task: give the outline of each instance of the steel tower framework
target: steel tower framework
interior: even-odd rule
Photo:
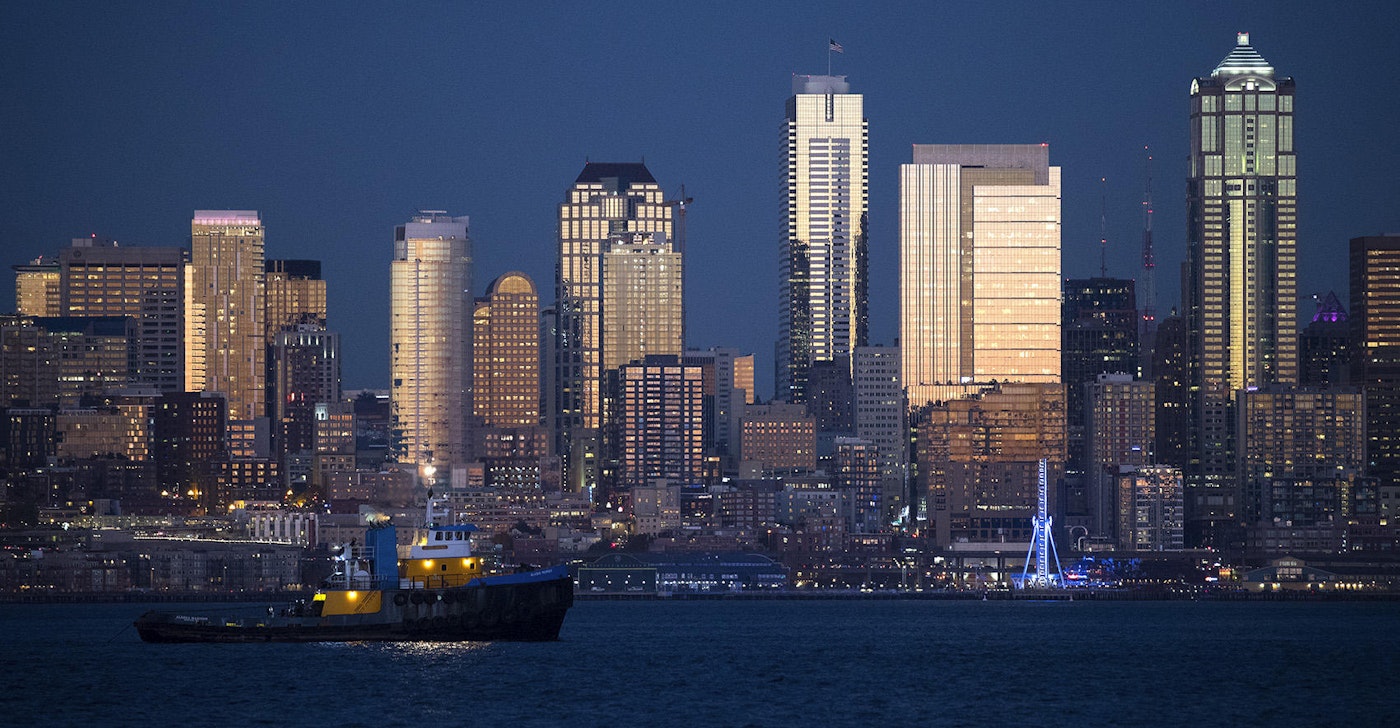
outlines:
[[[1053,518],[1048,515],[1048,507],[1047,460],[1040,459],[1038,469],[1038,514],[1032,519],[1034,529],[1020,582],[1021,588],[1056,588],[1062,586],[1062,572],[1051,532]],[[1030,573],[1031,558],[1034,553],[1036,565],[1034,574]],[[1050,570],[1050,560],[1053,556],[1054,562],[1054,574]]]

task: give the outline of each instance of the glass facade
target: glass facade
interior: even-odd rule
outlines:
[[[867,300],[866,225],[868,210],[868,124],[863,111],[863,95],[851,93],[844,76],[797,76],[793,77],[793,96],[788,99],[782,142],[783,185],[781,194],[783,214],[779,259],[779,335],[776,354],[776,399],[797,402],[805,401],[807,373],[813,361],[832,361],[866,344],[868,324]]]
[[[901,166],[900,251],[901,301],[900,340],[903,352],[903,376],[914,405],[941,398],[942,386],[989,381],[1059,382],[1061,376],[1060,267],[1060,168],[1049,166],[1046,145],[915,145],[913,164]]]
[[[652,354],[680,356],[684,347],[683,329],[682,256],[658,233],[621,233],[609,236],[602,259],[603,279],[602,302],[602,366],[606,371]]]
[[[672,240],[672,208],[666,203],[662,189],[643,163],[591,163],[582,171],[559,208],[559,258],[556,313],[553,408],[547,414],[555,440],[555,452],[562,458],[568,491],[590,491],[596,486],[599,436],[602,426],[602,290],[603,286],[602,257],[611,234],[656,232]]]
[[[391,397],[392,427],[397,439],[390,445],[396,461],[441,469],[470,460],[467,436],[467,418],[470,411],[471,359],[471,250],[467,217],[452,217],[441,211],[424,211],[396,229],[391,275]]]
[[[265,416],[266,339],[265,318],[264,227],[256,211],[196,210],[191,227],[191,258],[187,269],[185,361],[199,365],[187,367],[186,391],[220,392],[227,398],[229,419],[246,420]]]
[[[1188,184],[1187,317],[1191,337],[1190,376],[1193,444],[1187,472],[1187,539],[1191,544],[1240,545],[1237,533],[1239,497],[1234,458],[1236,442],[1233,393],[1248,387],[1297,383],[1296,170],[1292,119],[1294,80],[1275,76],[1274,69],[1250,46],[1248,34],[1241,34],[1232,51],[1209,76],[1193,79],[1190,89],[1191,156]]]

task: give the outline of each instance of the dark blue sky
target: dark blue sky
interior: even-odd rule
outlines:
[[[1154,147],[1159,311],[1175,305],[1183,255],[1188,86],[1230,52],[1236,31],[1250,31],[1255,49],[1298,84],[1296,121],[1300,176],[1300,294],[1346,289],[1346,239],[1400,229],[1400,148],[1396,4],[1310,3],[392,3],[85,3],[0,6],[0,240],[6,265],[57,252],[72,237],[96,233],[132,245],[185,244],[193,209],[258,209],[266,223],[268,257],[322,259],[330,288],[331,326],[344,334],[346,387],[387,386],[388,273],[393,227],[419,207],[471,215],[478,289],[507,269],[522,269],[552,300],[556,207],[585,161],[644,161],[666,189],[690,194],[688,299],[691,346],[731,345],[757,353],[761,395],[771,395],[772,342],[776,334],[779,127],[792,73],[824,73],[828,36],[846,46],[833,67],[865,95],[871,146],[872,342],[892,344],[898,330],[898,165],[909,161],[911,143],[1050,143],[1052,163],[1064,168],[1064,268],[1068,277],[1097,274],[1101,177],[1108,178],[1109,275],[1138,275],[1145,144]]]

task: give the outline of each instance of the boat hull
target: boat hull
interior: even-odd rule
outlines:
[[[133,623],[143,641],[161,643],[339,642],[347,641],[555,641],[573,599],[573,581],[563,569],[536,574],[480,578],[465,586],[446,589],[383,589],[377,613],[318,616],[254,615],[224,616],[188,615],[153,610],[142,615]]]

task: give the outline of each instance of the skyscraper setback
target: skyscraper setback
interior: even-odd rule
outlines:
[[[618,233],[653,233],[672,238],[672,208],[666,204],[661,187],[643,163],[588,163],[566,194],[566,200],[559,207],[559,259],[557,289],[557,333],[555,370],[550,377],[554,388],[550,427],[556,438],[556,453],[562,458],[568,490],[591,491],[596,484],[596,467],[602,423],[602,280],[601,258],[611,235]]]
[[[1297,383],[1296,322],[1296,158],[1293,141],[1294,81],[1283,77],[1250,45],[1248,33],[1239,33],[1235,47],[1208,76],[1193,79],[1190,88],[1191,147],[1188,184],[1187,317],[1191,335],[1190,380],[1194,444],[1187,474],[1187,540],[1193,544],[1220,543],[1217,531],[1239,520],[1238,486],[1233,476],[1235,442],[1233,393],[1249,387]]]
[[[401,434],[393,452],[399,463],[413,463],[421,469],[430,465],[437,470],[469,461],[467,417],[470,413],[472,296],[471,246],[468,236],[468,217],[451,217],[444,211],[424,210],[396,228],[391,273],[391,400],[393,428]]]
[[[779,336],[776,346],[776,397],[782,401],[805,402],[807,374],[813,362],[832,361],[867,343],[868,327],[867,295],[868,125],[863,109],[863,95],[852,93],[845,76],[795,75],[783,125],[782,160],[785,176],[781,195],[784,219],[779,252]]]

